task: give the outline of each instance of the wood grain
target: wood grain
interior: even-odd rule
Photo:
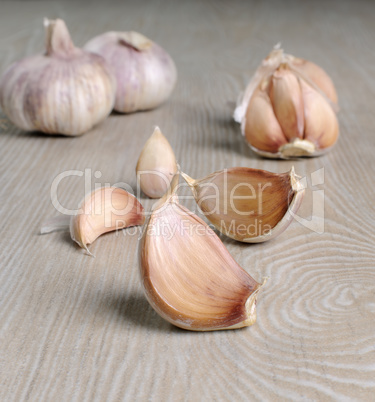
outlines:
[[[296,400],[374,400],[375,384],[375,210],[374,154],[375,32],[375,3],[370,1],[286,2],[197,1],[177,2],[162,0],[153,2],[62,2],[12,1],[0,3],[0,73],[13,61],[43,49],[42,17],[55,16],[65,19],[77,46],[94,36],[108,30],[137,30],[161,44],[174,58],[179,73],[178,84],[169,102],[156,110],[126,116],[113,114],[102,124],[77,139],[21,132],[0,115],[0,206],[1,226],[0,259],[0,401],[90,401],[151,400],[155,401]],[[85,256],[63,232],[44,236],[38,234],[42,221],[57,214],[50,199],[50,186],[57,175],[67,169],[101,171],[100,179],[92,178],[92,184],[125,182],[136,188],[135,167],[139,153],[156,123],[167,136],[184,171],[196,178],[226,167],[247,166],[281,173],[293,166],[309,185],[300,215],[311,220],[314,193],[324,190],[324,233],[316,233],[296,221],[277,240],[249,246],[221,237],[233,256],[257,281],[268,275],[269,279],[258,301],[258,320],[254,326],[241,330],[207,333],[192,333],[172,327],[154,312],[143,296],[139,281],[137,252],[139,231],[104,235],[90,247],[96,258]],[[325,156],[309,160],[281,161],[259,159],[248,149],[231,117],[234,102],[260,61],[279,40],[287,52],[312,60],[328,71],[338,90],[340,107],[340,139],[335,149]],[[66,208],[75,208],[85,194],[84,177],[68,177],[59,185],[59,200]],[[324,169],[324,183],[311,187],[311,173]],[[153,202],[141,197],[142,204],[149,209]]]

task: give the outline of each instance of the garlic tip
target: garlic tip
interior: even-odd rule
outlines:
[[[185,173],[181,171],[180,173],[183,178],[189,186],[189,187],[193,188],[196,181]]]
[[[88,255],[94,258],[96,258],[96,256],[92,253],[90,252],[87,246],[88,245],[83,245],[84,250],[85,250]],[[81,247],[83,246],[81,245],[80,245]]]
[[[301,177],[302,176],[297,175],[295,172],[294,166],[293,165],[289,173],[291,184],[292,190],[296,192],[304,191],[304,187],[300,181]]]

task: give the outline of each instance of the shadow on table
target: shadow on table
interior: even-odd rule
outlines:
[[[171,333],[172,332],[185,332],[185,331],[172,325],[160,317],[152,308],[143,294],[134,292],[128,294],[125,292],[122,294],[108,294],[101,297],[99,307],[101,313],[108,314],[116,314],[121,319],[128,322],[133,325],[139,326],[154,331]]]

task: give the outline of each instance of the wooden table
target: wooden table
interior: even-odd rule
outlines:
[[[44,36],[42,22],[44,16],[65,18],[75,43],[81,47],[89,38],[108,30],[137,30],[159,43],[173,56],[178,69],[179,81],[170,101],[154,111],[127,115],[113,114],[103,123],[81,137],[69,138],[22,132],[1,115],[0,154],[1,183],[0,314],[0,401],[86,401],[151,400],[155,401],[290,400],[374,400],[375,385],[375,216],[374,212],[375,90],[375,3],[369,1],[291,2],[189,1],[177,2],[163,0],[156,2],[76,2],[12,1],[0,3],[0,72],[17,59],[43,50]],[[306,178],[308,187],[299,217],[318,223],[317,230],[296,221],[280,237],[264,244],[246,245],[221,237],[231,254],[257,281],[270,277],[258,299],[258,320],[252,327],[230,331],[197,333],[176,329],[159,317],[146,301],[139,282],[137,248],[139,236],[126,232],[102,236],[90,248],[97,258],[87,256],[71,242],[68,234],[59,232],[46,236],[38,235],[43,220],[57,215],[50,197],[51,185],[58,174],[68,170],[87,171],[90,184],[124,182],[136,188],[135,165],[140,152],[154,125],[159,125],[173,147],[182,169],[196,178],[226,167],[245,166],[284,173],[294,165],[298,174]],[[341,137],[335,149],[324,157],[291,161],[264,160],[251,153],[231,117],[234,102],[261,60],[279,40],[286,52],[315,61],[328,71],[336,85],[341,109],[339,116]],[[72,176],[60,181],[58,199],[65,208],[75,208],[85,194],[85,177]],[[324,201],[324,208],[314,212],[314,196]],[[141,196],[141,201],[148,210],[153,202]]]

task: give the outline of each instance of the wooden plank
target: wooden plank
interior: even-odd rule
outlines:
[[[363,1],[299,2],[180,2],[162,0],[154,3],[108,2],[0,2],[0,72],[18,58],[40,51],[44,45],[42,19],[45,15],[65,18],[76,45],[82,45],[91,37],[108,30],[138,30],[161,44],[174,57],[178,70],[178,84],[169,102],[155,110],[126,116],[115,114],[82,137],[67,138],[25,133],[13,127],[2,114],[0,122],[0,205],[1,225],[0,264],[0,400],[39,400],[156,400],[372,400],[375,390],[375,319],[374,151],[375,29],[373,22],[375,3]],[[324,182],[309,188],[299,216],[311,218],[314,193],[324,191],[324,234],[316,233],[296,221],[279,238],[264,244],[246,245],[221,237],[233,256],[257,281],[268,275],[269,279],[258,301],[258,319],[254,326],[242,330],[195,334],[172,327],[154,312],[143,296],[139,281],[137,252],[139,232],[103,235],[90,248],[97,258],[86,257],[63,232],[41,237],[38,233],[43,220],[57,214],[50,200],[51,183],[62,171],[92,169],[91,184],[125,182],[136,187],[135,166],[140,151],[156,123],[167,136],[184,171],[197,178],[226,167],[245,166],[283,172],[292,167],[311,184],[312,174],[323,169]],[[279,40],[287,52],[315,61],[328,71],[337,86],[341,109],[339,116],[341,136],[336,148],[328,155],[309,160],[281,161],[260,159],[249,150],[231,117],[234,102],[261,60]],[[85,194],[84,177],[68,177],[59,185],[59,200],[66,208],[75,208]],[[141,196],[141,201],[148,210],[153,202]],[[92,176],[97,170],[101,178]]]

